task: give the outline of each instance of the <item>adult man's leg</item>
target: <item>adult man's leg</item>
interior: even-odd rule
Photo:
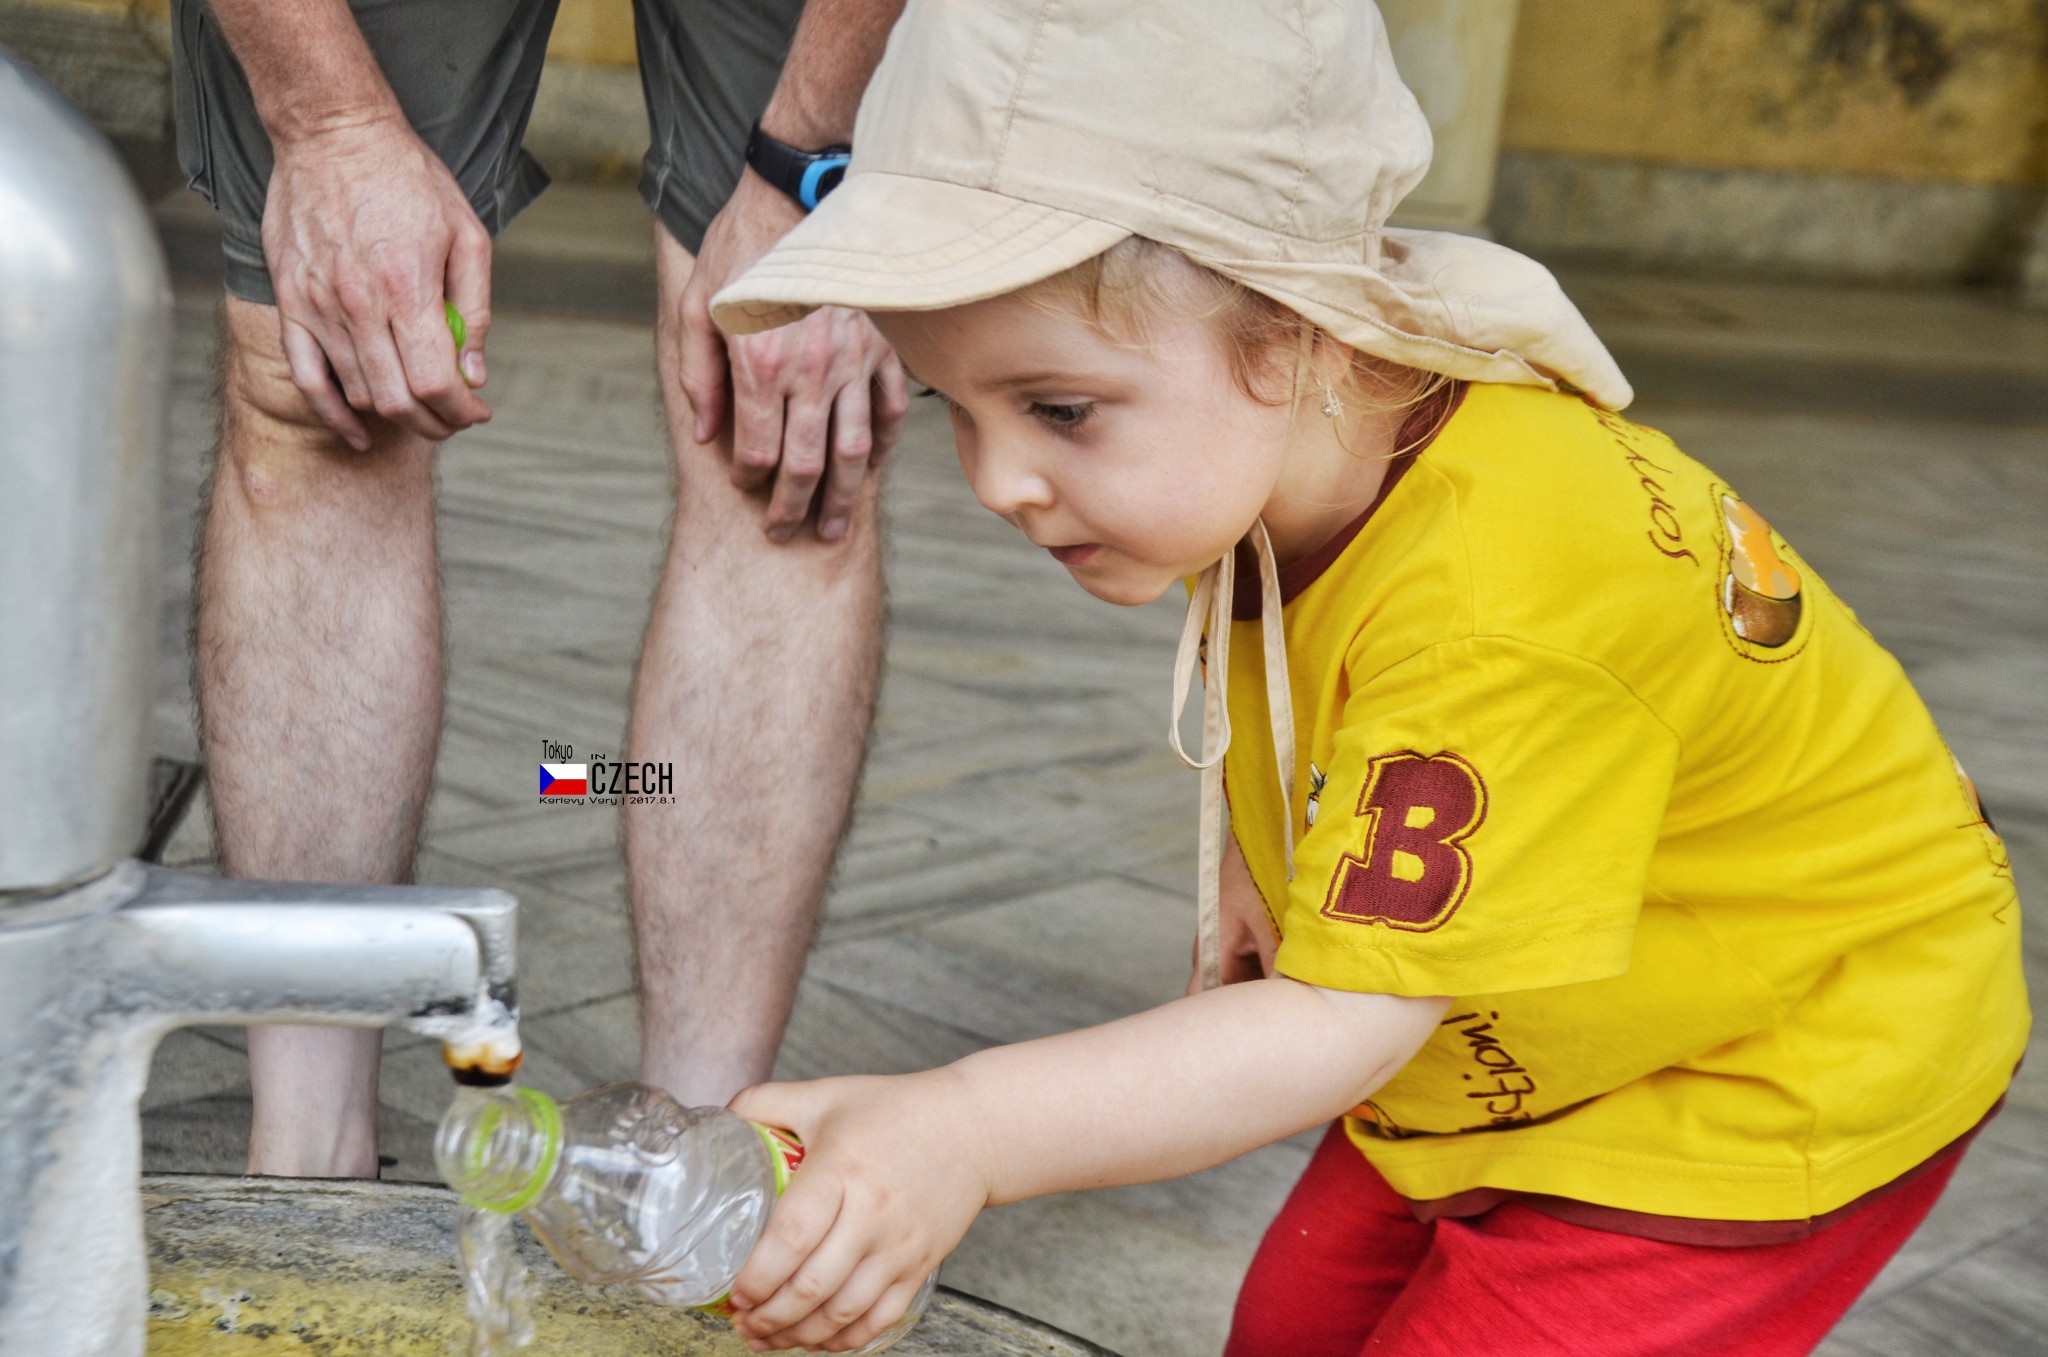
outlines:
[[[197,681],[223,869],[233,875],[338,882],[409,880],[441,717],[441,645],[431,492],[434,442],[490,415],[477,393],[489,324],[489,238],[544,187],[547,176],[520,149],[557,0],[468,0],[457,6],[370,0],[173,0],[173,76],[182,167],[222,215],[227,299],[222,436],[198,576]],[[378,1032],[252,1029],[252,1172],[374,1177]],[[444,298],[468,321],[461,374],[445,323]],[[355,792],[351,777],[376,769],[375,793]]]
[[[230,297],[226,300],[221,439],[198,570],[196,652],[201,718],[223,873],[240,877],[322,882],[402,882],[409,879],[434,759],[441,709],[441,634],[432,501],[432,444],[385,421],[370,419],[371,449],[359,453],[318,419],[290,377],[275,309]],[[249,1030],[254,1106],[249,1163],[252,1172],[298,1176],[376,1176],[378,1030],[261,1026]],[[378,770],[374,797],[351,791],[353,771]]]
[[[678,508],[636,680],[629,746],[632,758],[675,762],[676,804],[628,806],[625,826],[642,987],[642,1075],[690,1104],[723,1104],[736,1090],[768,1076],[785,1027],[833,857],[851,805],[874,705],[883,631],[876,476],[865,477],[846,536],[828,543],[806,529],[780,545],[763,533],[763,498],[732,485],[730,427],[710,444],[695,441],[693,408],[680,386],[680,302],[694,259],[665,228],[657,225],[658,361],[678,484]]]

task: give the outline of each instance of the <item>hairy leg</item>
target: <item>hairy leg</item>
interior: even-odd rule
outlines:
[[[200,713],[223,872],[236,877],[321,882],[397,883],[409,881],[438,738],[441,707],[441,629],[432,504],[432,444],[380,420],[369,420],[374,445],[360,454],[320,423],[290,381],[275,309],[229,297],[226,308],[221,443],[201,544],[196,605],[196,658]],[[249,1033],[254,1103],[249,1171],[296,1176],[375,1176],[379,1031],[320,1027],[255,1027]]]
[[[876,477],[869,476],[846,538],[827,545],[807,530],[780,546],[763,533],[765,494],[742,493],[729,482],[728,443],[696,444],[689,404],[678,383],[677,305],[694,260],[666,231],[656,226],[660,306],[657,341],[667,420],[678,469],[678,508],[636,680],[629,744],[632,759],[674,762],[676,803],[627,807],[626,836],[641,981],[643,1077],[691,1104],[721,1105],[738,1089],[767,1078],[786,1025],[837,845],[849,811],[873,714],[883,623]]]

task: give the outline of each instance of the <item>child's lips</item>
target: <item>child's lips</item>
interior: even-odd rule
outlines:
[[[1048,552],[1064,566],[1073,567],[1083,564],[1094,557],[1101,549],[1101,544],[1091,542],[1065,546],[1047,547]]]

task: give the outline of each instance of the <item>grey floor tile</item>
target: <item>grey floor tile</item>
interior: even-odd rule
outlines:
[[[164,866],[192,870],[214,870],[218,852],[213,833],[210,789],[202,782],[177,829],[165,846],[161,859]]]
[[[814,975],[805,977],[774,1071],[777,1079],[798,1080],[853,1073],[886,1074],[915,1072],[946,1064],[988,1044],[984,1039],[901,1005],[848,991]]]
[[[1947,1357],[2040,1357],[2048,1352],[2048,1288],[2042,1285],[2043,1260],[2048,1258],[2048,1214],[2030,1225],[1986,1246],[1885,1301],[1852,1314],[1837,1329],[1838,1335],[1877,1357],[1920,1357],[1937,1353]]]
[[[2005,1105],[1999,1116],[1985,1128],[1980,1140],[2028,1156],[2048,1171],[2048,1033],[2037,1014],[2044,994],[2048,994],[2048,967],[2038,948],[2030,959],[2029,980],[2037,1011],[2035,1028],[2030,1039],[2027,1057],[2006,1096]]]
[[[839,857],[834,881],[826,901],[821,943],[897,929],[943,914],[1009,898],[1075,879],[1089,870],[1048,851],[989,833],[990,825],[964,827],[870,801],[859,810]]]
[[[187,1028],[170,1031],[159,1045],[153,1059],[149,1081],[141,1104],[146,1113],[196,1099],[231,1093],[246,1095],[249,1083],[246,1050],[240,1040],[228,1038],[224,1029]]]
[[[879,936],[829,945],[815,953],[808,974],[814,979],[867,998],[884,999],[991,1043],[1021,1040],[1097,1023],[1157,1005],[1179,995],[1187,982],[1193,907],[1184,899],[1124,878],[1101,876]]]
[[[1979,1137],[1929,1217],[1867,1291],[1864,1304],[1877,1305],[1907,1291],[1979,1249],[2048,1216],[2048,1160],[2018,1153]]]
[[[563,862],[582,863],[593,857],[617,856],[622,848],[619,818],[610,808],[540,804],[530,791],[526,807],[497,813],[487,820],[441,831],[428,837],[428,845],[437,852],[528,876]],[[527,753],[526,765],[538,765],[538,745]],[[537,788],[536,775],[529,771],[527,785]]]
[[[1041,1199],[998,1208],[981,1216],[946,1268],[947,1283],[1053,1322],[1129,1357],[1178,1357],[1221,1350],[1240,1279],[1266,1223],[1277,1210],[1307,1157],[1283,1144],[1173,1184],[1160,1184]],[[1203,1199],[1202,1210],[1189,1210],[1191,1199]]]
[[[142,1168],[145,1173],[171,1172],[221,1174],[241,1174],[246,1167],[250,1104],[246,1086],[242,1090],[193,1098],[148,1109],[142,1119]]]
[[[1877,1357],[1870,1350],[1852,1342],[1838,1331],[1829,1335],[1814,1351],[1811,1357]]]

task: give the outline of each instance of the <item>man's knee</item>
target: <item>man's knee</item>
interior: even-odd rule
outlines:
[[[432,444],[373,416],[365,420],[373,439],[370,450],[359,453],[320,419],[295,383],[283,349],[276,309],[229,297],[222,346],[222,433],[219,469],[254,510],[287,512],[368,496],[383,501],[430,495]]]
[[[796,533],[781,543],[768,536],[768,488],[746,491],[732,484],[730,437],[725,433],[708,445],[689,438],[687,420],[672,419],[677,500],[674,532],[685,542],[695,544],[734,570],[830,580],[843,576],[864,578],[878,570],[880,471],[870,471],[855,498],[849,528],[843,538],[827,543],[817,535],[816,508]]]

